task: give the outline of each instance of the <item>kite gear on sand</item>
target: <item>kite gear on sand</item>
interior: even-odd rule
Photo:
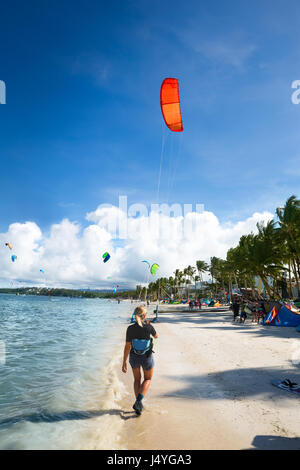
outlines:
[[[286,379],[282,381],[276,380],[278,381],[272,381],[271,384],[281,389],[295,394],[299,396],[300,398],[300,385],[288,379]]]
[[[265,317],[263,321],[264,325],[276,326],[287,327],[297,327],[300,323],[300,314],[293,311],[285,305],[281,306],[278,306],[278,309],[275,305],[272,309]]]

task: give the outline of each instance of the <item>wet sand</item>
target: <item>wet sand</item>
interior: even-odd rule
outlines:
[[[131,408],[134,401],[132,372],[129,364],[127,375],[120,372],[122,358],[117,373],[127,392],[119,401],[123,424],[119,442],[120,448],[127,449],[183,450],[188,449],[300,449],[300,398],[271,385],[271,380],[288,378],[300,384],[300,334],[293,328],[267,327],[253,323],[248,319],[245,324],[233,323],[231,311],[184,311],[181,306],[160,306],[159,323],[154,325],[160,335],[154,346],[155,372],[150,389],[144,401],[145,410],[138,418]]]

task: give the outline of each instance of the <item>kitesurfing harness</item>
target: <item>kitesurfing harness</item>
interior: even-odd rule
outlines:
[[[154,352],[152,348],[153,346],[153,342],[152,338],[150,339],[133,339],[131,343],[132,345],[132,351],[137,355],[144,355],[144,354],[148,356],[152,353]]]

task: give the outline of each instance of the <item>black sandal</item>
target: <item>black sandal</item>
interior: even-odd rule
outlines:
[[[285,379],[285,380],[281,382],[281,386],[282,385],[290,389],[292,389],[296,386],[298,386],[298,384],[290,381],[289,379]]]

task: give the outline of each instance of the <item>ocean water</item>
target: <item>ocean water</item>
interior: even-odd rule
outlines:
[[[0,295],[0,449],[118,449],[122,422],[118,408],[118,401],[126,393],[116,374],[116,366],[121,367],[125,333],[132,310],[131,303],[96,299],[53,298],[30,296]]]

